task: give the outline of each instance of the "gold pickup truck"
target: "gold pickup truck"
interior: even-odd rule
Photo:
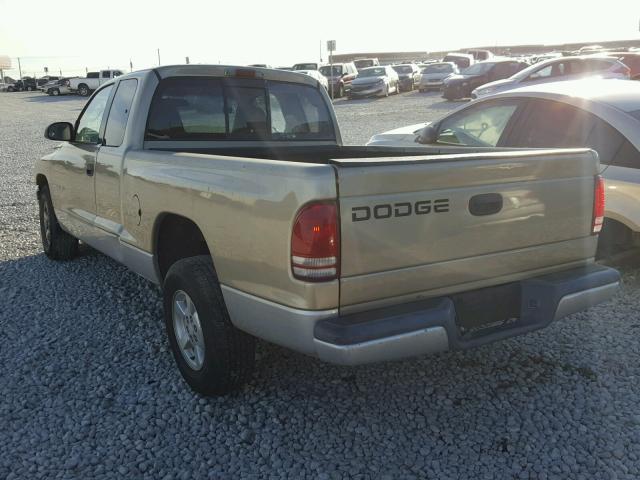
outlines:
[[[44,252],[54,260],[69,260],[77,253],[78,239],[116,259],[144,277],[162,286],[167,333],[177,365],[191,388],[205,395],[223,394],[241,386],[253,373],[255,336],[330,362],[351,365],[472,347],[545,327],[555,320],[609,298],[619,285],[619,272],[593,263],[604,210],[604,192],[596,154],[586,149],[474,153],[458,155],[429,154],[423,147],[382,147],[344,146],[327,92],[311,77],[290,72],[256,68],[193,65],[162,67],[121,76],[97,89],[74,124],[59,122],[47,127],[45,137],[62,142],[35,166]]]

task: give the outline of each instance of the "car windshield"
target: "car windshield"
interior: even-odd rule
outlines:
[[[483,74],[489,71],[495,64],[493,63],[477,63],[463,70],[461,73],[465,75],[478,75]]]
[[[370,67],[372,68],[367,68],[360,71],[359,72],[358,76],[361,77],[368,77],[385,76],[386,74],[386,69],[383,67]]]
[[[356,67],[360,69],[361,68],[370,67],[374,65],[374,61],[372,60],[357,60],[353,63],[355,63]]]
[[[391,67],[398,73],[411,73],[412,71],[412,67],[408,65],[400,65],[396,66]]]
[[[338,76],[342,74],[342,66],[338,66],[334,65],[335,66],[324,66],[319,69],[320,73],[321,73],[326,76]]]
[[[441,64],[434,64],[426,66],[422,71],[422,73],[449,73],[453,72],[453,67],[451,64],[443,63]]]
[[[294,65],[293,69],[296,70],[316,70],[317,68],[317,64],[313,63],[305,63],[303,64],[298,64]]]

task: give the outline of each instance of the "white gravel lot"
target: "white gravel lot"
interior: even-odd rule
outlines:
[[[0,93],[0,447],[0,479],[143,478],[148,479],[333,478],[542,479],[637,479],[640,474],[640,281],[637,257],[621,265],[625,283],[615,300],[573,316],[536,333],[469,351],[355,368],[334,366],[261,342],[255,380],[239,394],[219,399],[203,399],[191,393],[181,378],[167,347],[158,289],[106,257],[86,247],[78,260],[66,263],[49,262],[41,252],[37,222],[37,207],[31,175],[32,163],[55,145],[42,137],[45,126],[54,120],[74,120],[85,100],[75,97],[49,97],[32,93]],[[437,94],[412,93],[373,101],[335,102],[346,143],[363,143],[375,132],[435,118],[457,104],[442,101]]]

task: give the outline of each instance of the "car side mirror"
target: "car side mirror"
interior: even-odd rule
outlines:
[[[421,144],[431,144],[436,143],[438,136],[438,129],[434,125],[430,124],[425,126],[422,130],[420,130],[417,137],[415,141]]]
[[[68,122],[55,122],[47,127],[45,131],[45,138],[52,140],[63,141],[70,141],[73,137],[73,132],[74,128],[72,124]]]

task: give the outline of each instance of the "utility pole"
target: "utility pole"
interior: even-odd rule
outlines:
[[[130,67],[130,72],[134,71],[133,70],[132,60],[130,58],[130,63],[129,61]]]
[[[327,49],[329,53],[330,73],[330,96],[332,100],[334,97],[334,83],[331,79],[334,77],[333,66],[333,53],[336,48],[336,40],[327,40]]]
[[[186,56],[185,58],[185,62],[188,66],[190,63],[190,61],[189,56]]]
[[[322,40],[320,40],[319,45],[319,51],[320,63],[322,63]]]
[[[21,64],[20,58],[18,56],[17,61],[18,59],[19,73],[19,79],[22,79]]]
[[[158,62],[158,66],[162,65],[161,64],[160,54],[160,50],[158,47],[157,52]]]

